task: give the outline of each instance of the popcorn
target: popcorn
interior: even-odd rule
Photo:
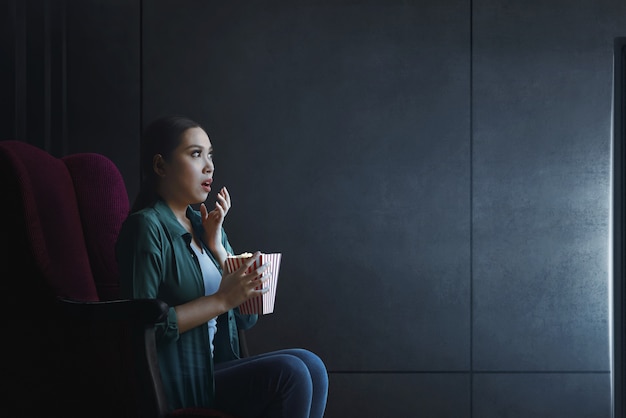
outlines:
[[[265,282],[265,286],[269,287],[269,291],[262,295],[249,299],[239,306],[240,312],[244,314],[258,314],[263,315],[272,313],[274,309],[278,276],[281,259],[281,253],[261,253],[258,260],[246,271],[249,272],[259,267],[264,264],[269,263],[268,269],[270,276]],[[246,259],[252,257],[254,254],[245,252],[238,255],[229,255],[226,260],[225,267],[226,272],[230,273],[238,269],[244,263]],[[255,289],[261,289],[263,285],[259,285]]]

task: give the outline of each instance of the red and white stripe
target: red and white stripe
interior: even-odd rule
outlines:
[[[270,278],[266,281],[265,286],[269,287],[269,291],[262,295],[249,299],[239,306],[241,312],[245,314],[259,314],[263,315],[272,313],[274,309],[274,305],[279,271],[281,259],[281,253],[272,253],[268,254],[262,253],[259,258],[247,271],[248,273],[264,264],[269,262],[268,270],[270,273]],[[245,258],[236,256],[229,256],[226,261],[226,268],[227,272],[233,272],[239,268],[245,260]],[[255,288],[261,290],[261,284]]]

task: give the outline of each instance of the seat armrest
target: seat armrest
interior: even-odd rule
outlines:
[[[164,417],[167,407],[158,365],[155,335],[155,324],[167,316],[169,306],[159,299],[126,299],[91,302],[60,298],[56,302],[57,339],[58,345],[57,349],[59,373],[67,376],[74,397],[71,405],[65,405],[63,409],[70,408],[87,411],[96,409],[104,416],[131,416],[128,411],[143,411],[137,416]],[[102,399],[115,399],[115,402],[104,403]]]
[[[122,299],[118,300],[89,302],[63,298],[58,298],[58,307],[62,313],[76,319],[100,321],[129,321],[139,326],[144,325],[150,325],[160,321],[166,317],[169,308],[166,303],[158,299]]]

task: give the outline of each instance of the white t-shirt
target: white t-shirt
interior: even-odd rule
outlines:
[[[221,280],[221,274],[207,253],[197,246],[193,239],[191,242],[191,247],[198,258],[203,277],[205,290],[205,295],[210,295],[215,293],[219,288]],[[209,340],[211,348],[211,352],[213,352],[213,342],[214,336],[217,330],[217,318],[215,317],[208,321]]]

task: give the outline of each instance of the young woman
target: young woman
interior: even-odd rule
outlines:
[[[210,211],[204,204],[211,190],[214,169],[212,144],[207,134],[199,124],[185,117],[170,116],[157,119],[147,127],[142,138],[141,155],[142,183],[131,213],[121,229],[116,248],[123,298],[159,298],[170,305],[167,318],[155,328],[160,369],[170,409],[186,407],[213,407],[240,417],[320,418],[324,414],[328,390],[328,376],[324,363],[317,355],[305,349],[287,349],[240,359],[236,348],[237,323],[245,328],[254,325],[258,316],[241,315],[236,308],[247,299],[265,293],[267,289],[255,290],[259,280],[263,283],[267,278],[267,264],[249,273],[244,272],[258,259],[258,251],[239,270],[225,275],[223,268],[226,257],[233,252],[223,227],[223,222],[232,204],[227,188],[218,191],[216,205]],[[221,353],[222,359],[214,359],[215,353]],[[192,208],[193,204],[200,204],[199,211]]]

